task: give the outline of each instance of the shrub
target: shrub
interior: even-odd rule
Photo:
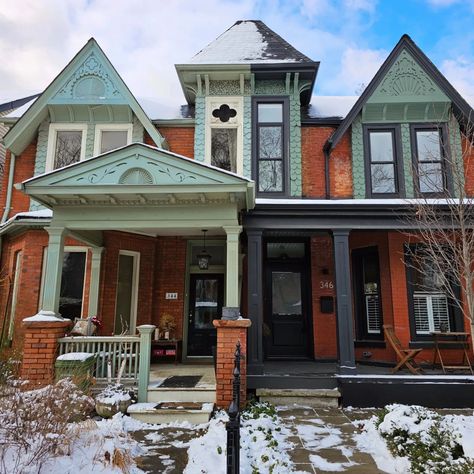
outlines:
[[[474,460],[466,457],[460,442],[460,435],[454,427],[449,425],[440,415],[435,412],[419,406],[389,405],[377,417],[376,425],[381,435],[385,440],[388,448],[393,455],[408,458],[411,465],[411,471],[415,474],[421,473],[444,474],[469,474],[474,472]]]
[[[79,432],[70,429],[70,423],[86,418],[93,408],[93,401],[81,392],[69,379],[64,379],[40,389],[29,391],[22,391],[22,382],[10,380],[9,389],[0,400],[0,472],[13,472],[18,473],[27,472],[34,466],[39,472],[41,466],[48,457],[56,455],[67,454],[71,443],[79,436]]]

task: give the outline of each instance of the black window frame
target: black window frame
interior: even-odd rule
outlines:
[[[400,124],[363,124],[363,139],[364,151],[366,198],[396,198],[405,197],[405,188],[403,164],[401,134],[401,129]],[[370,149],[370,133],[373,132],[388,132],[392,134],[392,145],[394,153],[394,158],[392,162],[378,162],[372,163]],[[379,163],[386,164],[393,163],[395,184],[396,191],[393,193],[376,193],[372,192],[372,182],[371,165]]]
[[[437,123],[417,123],[415,124],[410,124],[410,144],[411,144],[414,185],[415,194],[420,197],[441,197],[452,194],[452,177],[448,167],[447,158],[450,153],[447,126],[445,123],[441,124]],[[418,157],[418,152],[417,131],[433,131],[435,130],[439,131],[441,147],[441,158],[440,162],[443,176],[443,192],[427,192],[423,193],[420,191],[420,187],[418,173],[418,166],[419,162]]]
[[[416,290],[415,277],[415,270],[411,255],[423,244],[404,244],[404,256],[406,271],[406,281],[408,304],[408,309],[410,332],[410,337],[411,341],[420,342],[432,342],[434,339],[431,334],[418,334],[416,330],[414,303],[414,294]],[[451,327],[451,332],[464,332],[464,320],[462,312],[456,303],[452,299],[450,295],[446,293],[450,323]],[[458,301],[461,299],[461,289],[460,285],[453,282],[453,291]]]
[[[256,184],[256,193],[257,197],[289,197],[290,193],[290,176],[289,153],[289,98],[285,96],[267,96],[263,97],[252,97],[252,176]],[[274,126],[280,123],[283,129],[282,138],[282,191],[266,192],[259,191],[259,126]],[[274,104],[282,104],[282,122],[266,122],[258,123],[258,104]]]
[[[353,249],[351,253],[353,282],[355,323],[356,335],[357,341],[384,341],[383,324],[384,324],[383,309],[383,300],[381,284],[380,259],[379,250],[378,246],[371,246],[361,248]],[[366,307],[364,300],[365,291],[363,287],[364,274],[363,259],[371,256],[375,256],[377,260],[378,272],[378,285],[377,294],[379,302],[380,333],[370,333],[367,326]]]

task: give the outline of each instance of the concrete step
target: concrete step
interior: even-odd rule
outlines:
[[[199,424],[208,422],[213,411],[214,403],[206,403],[192,402],[182,403],[178,402],[172,403],[149,403],[139,403],[132,405],[128,408],[128,412],[132,418],[146,423],[157,424],[162,424],[174,422],[182,422],[186,421],[193,424]]]
[[[341,394],[338,389],[257,389],[256,394],[260,401],[266,401],[275,405],[291,405],[295,404],[304,406],[308,406],[318,408],[334,408],[338,407]]]
[[[215,388],[171,388],[149,387],[148,390],[148,402],[162,402],[166,401],[185,402],[215,403],[216,399],[216,392]]]

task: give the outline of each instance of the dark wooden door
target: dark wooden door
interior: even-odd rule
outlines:
[[[187,352],[188,356],[212,356],[212,347],[216,345],[216,330],[213,325],[213,319],[220,319],[222,314],[223,294],[223,274],[192,274],[190,280],[190,296],[189,303]]]
[[[307,285],[306,271],[304,262],[273,262],[267,264],[266,272],[265,299],[265,318],[264,335],[266,358],[305,358],[310,356],[310,348],[311,326],[308,311],[307,296],[308,292]]]

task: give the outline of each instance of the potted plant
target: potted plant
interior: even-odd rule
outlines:
[[[112,381],[111,370],[111,362],[109,358],[107,363],[108,385],[96,396],[95,403],[95,408],[98,415],[104,418],[110,418],[120,412],[124,414],[126,413],[129,406],[135,402],[135,396],[133,391],[128,389],[121,384],[122,375],[125,367],[126,362],[125,358],[122,362],[115,383]]]
[[[172,339],[172,334],[176,327],[176,323],[174,317],[169,314],[165,313],[160,318],[159,322],[160,334],[161,334],[163,339],[167,340]]]

